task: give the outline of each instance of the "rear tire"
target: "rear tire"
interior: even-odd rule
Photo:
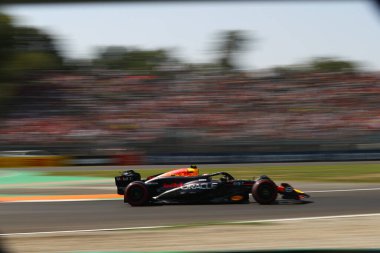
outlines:
[[[130,183],[126,189],[124,195],[124,203],[128,203],[132,206],[142,206],[147,204],[150,198],[150,195],[146,185],[142,182],[140,181],[137,181]]]
[[[264,205],[272,204],[275,203],[278,194],[276,185],[272,180],[268,179],[261,179],[257,181],[256,181],[252,188],[252,194],[257,203]]]

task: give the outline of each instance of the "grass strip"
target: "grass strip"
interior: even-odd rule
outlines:
[[[380,164],[373,164],[361,163],[348,164],[322,164],[318,165],[314,164],[287,165],[281,166],[277,165],[261,167],[259,166],[251,165],[227,168],[208,168],[202,169],[202,166],[199,166],[201,174],[208,174],[220,171],[224,171],[228,172],[238,179],[249,179],[256,178],[261,175],[267,175],[276,181],[294,181],[317,182],[341,182],[380,183]],[[76,176],[99,177],[108,178],[120,175],[121,170],[108,170],[93,171],[59,171],[45,172],[45,176]],[[135,171],[141,173],[142,178],[167,171],[174,168],[168,167],[168,169],[151,169],[147,170],[141,169]]]

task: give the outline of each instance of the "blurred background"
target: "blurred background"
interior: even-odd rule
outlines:
[[[180,155],[327,152],[345,151],[350,152],[370,152],[380,150],[380,61],[378,47],[380,39],[380,19],[374,1],[360,1],[262,2],[241,1],[235,2],[138,3],[134,2],[115,3],[20,5],[5,3],[0,8],[0,151],[39,150],[48,154],[74,156],[100,156],[134,154],[134,159],[128,163],[150,163],[144,157],[151,155]]]

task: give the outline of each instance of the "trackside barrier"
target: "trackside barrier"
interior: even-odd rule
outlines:
[[[130,152],[132,153],[122,154],[118,154],[113,156],[114,161],[116,164],[117,165],[142,165],[144,162],[144,155],[138,152]]]
[[[99,155],[93,156],[72,156],[68,161],[67,165],[77,166],[88,165],[86,166],[97,165],[142,165],[143,163],[144,158],[142,154],[140,153],[131,152],[131,153],[120,154],[112,155],[107,155],[103,156]]]
[[[46,156],[0,156],[0,167],[4,167],[8,168],[13,167],[44,167],[48,166],[52,167],[59,166],[67,166],[96,165],[139,165],[143,164],[144,158],[142,154],[137,152],[135,153],[130,153],[113,155],[97,156],[56,156],[52,155]]]
[[[67,157],[61,156],[1,156],[0,159],[0,167],[37,167],[52,166],[50,167],[57,166],[62,166],[66,165],[67,161]]]
[[[229,153],[223,154],[160,154],[155,155],[153,154],[145,156],[145,164],[178,164],[199,163],[197,164],[206,163],[254,163],[277,162],[314,162],[337,161],[363,161],[380,160],[380,151],[353,151],[351,152],[331,152],[297,153],[275,153],[233,154]]]
[[[0,156],[0,167],[28,167],[61,166],[102,165],[137,165],[152,164],[156,165],[161,164],[187,164],[195,163],[199,164],[214,163],[254,163],[277,162],[295,162],[342,161],[363,161],[380,160],[380,151],[354,151],[350,152],[326,152],[304,153],[260,153],[234,154],[228,153],[224,154],[158,154],[144,155],[138,152],[133,152],[121,154],[98,156],[56,156],[52,155],[46,156]]]

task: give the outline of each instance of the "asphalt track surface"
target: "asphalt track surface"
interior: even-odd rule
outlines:
[[[380,191],[354,191],[352,192],[313,193],[313,203],[305,204],[297,204],[259,205],[255,203],[231,205],[184,205],[166,206],[132,207],[126,205],[120,200],[69,202],[27,203],[0,203],[0,214],[1,233],[11,233],[95,229],[105,229],[129,227],[135,227],[188,224],[217,222],[287,218],[340,215],[371,213],[380,212]]]
[[[275,205],[260,205],[252,201],[250,204],[220,205],[171,205],[161,206],[131,207],[120,200],[77,201],[55,202],[0,203],[0,233],[15,233],[38,232],[80,230],[104,229],[176,225],[205,224],[219,222],[247,221],[290,218],[377,213],[380,213],[380,192],[379,185],[371,184],[336,185],[299,183],[301,190],[310,191],[312,203],[302,204],[293,204],[281,201]],[[107,192],[112,191],[112,185]],[[359,189],[373,189],[371,190],[357,190]]]

